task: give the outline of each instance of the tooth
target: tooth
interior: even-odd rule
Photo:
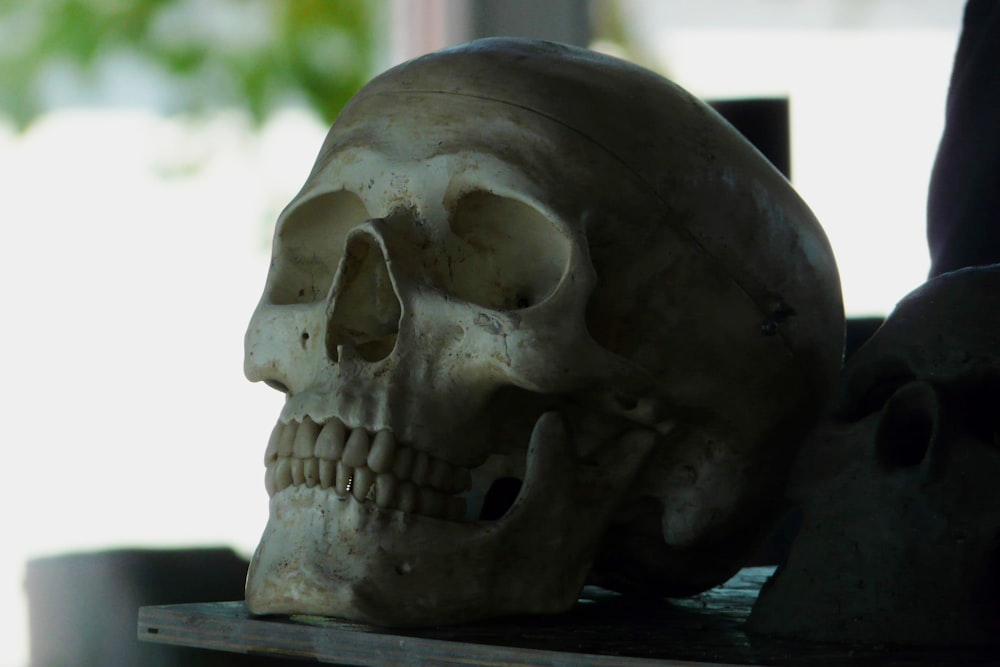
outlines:
[[[316,440],[315,451],[315,455],[319,458],[334,461],[338,461],[341,457],[343,452],[346,434],[346,430],[343,424],[339,419],[333,418],[325,424]]]
[[[286,458],[279,459],[275,469],[275,487],[278,492],[292,485],[292,478],[290,466],[290,459]]]
[[[452,466],[443,460],[434,458],[430,463],[429,480],[428,485],[434,488],[442,491],[446,491],[450,490],[451,482],[451,470]]]
[[[413,482],[405,481],[399,484],[397,506],[400,511],[407,513],[411,513],[415,511],[417,502],[417,487]]]
[[[354,468],[366,466],[369,452],[369,437],[364,428],[357,428],[353,430],[346,443],[342,459],[344,463],[350,467]]]
[[[346,496],[351,486],[351,477],[354,471],[342,462],[337,462],[335,487],[337,495]]]
[[[397,478],[390,473],[382,473],[377,476],[375,485],[376,493],[376,504],[381,508],[385,508],[390,507],[396,494],[396,490],[398,485]]]
[[[303,459],[293,458],[290,461],[290,467],[292,482],[296,485],[300,485],[304,482]]]
[[[281,439],[283,430],[285,429],[285,425],[279,421],[275,425],[270,435],[265,453],[265,466],[269,465],[278,458],[278,444]]]
[[[422,452],[415,453],[413,467],[410,477],[413,482],[419,486],[425,486],[429,470],[429,457],[426,452]]]
[[[464,492],[470,490],[472,487],[471,471],[467,468],[463,467],[456,467],[454,470],[454,475],[452,479],[452,483],[451,492],[456,493]]]
[[[276,466],[270,466],[266,468],[265,477],[265,487],[269,497],[274,495],[277,491],[276,482]]]
[[[460,521],[464,518],[466,511],[466,499],[462,497],[454,496],[447,498],[445,517],[452,521]]]
[[[293,449],[293,445],[296,432],[296,424],[292,422],[284,426],[281,432],[278,444],[277,451],[279,457],[288,457],[292,455]]]
[[[414,454],[414,449],[407,447],[402,447],[397,449],[395,460],[392,471],[395,476],[401,480],[408,480],[410,477]]]
[[[357,468],[354,472],[354,480],[352,486],[351,492],[357,500],[363,502],[366,498],[374,483],[376,478],[374,472],[365,466]]]
[[[394,435],[386,429],[382,429],[376,434],[372,442],[370,451],[367,458],[367,466],[377,473],[387,473],[392,469],[393,459],[395,454],[396,444]]]
[[[418,507],[417,511],[421,514],[431,517],[438,518],[442,515],[445,509],[445,497],[441,494],[425,487],[419,488],[418,495]]]
[[[307,487],[311,488],[316,486],[319,481],[318,463],[316,458],[311,457],[303,460],[303,473]]]
[[[298,428],[295,435],[293,446],[293,456],[304,459],[314,456],[314,447],[316,438],[319,432],[319,426],[309,418],[305,418]]]
[[[330,460],[318,459],[318,464],[320,484],[321,488],[326,489],[330,488],[334,484],[336,473],[336,463]]]

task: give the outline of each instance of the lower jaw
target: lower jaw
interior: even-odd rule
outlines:
[[[593,467],[587,475],[577,462],[565,422],[555,413],[546,413],[537,421],[529,443],[522,487],[510,508],[495,521],[446,521],[379,507],[348,496],[344,498],[318,487],[289,487],[271,498],[270,516],[247,577],[246,602],[253,614],[302,614],[337,617],[391,627],[449,624],[505,615],[559,613],[574,605],[620,492],[633,478],[656,440],[650,432],[626,432],[609,450],[620,459],[615,468]]]
[[[291,487],[271,499],[271,516],[251,564],[247,579],[246,602],[252,614],[298,614],[337,617],[389,627],[449,624],[514,613],[557,613],[572,607],[589,567],[589,555],[574,568],[571,563],[520,545],[508,548],[501,521],[458,523],[385,509],[348,497],[342,498],[317,488]],[[503,559],[487,557],[498,549],[509,551]],[[552,571],[540,562],[560,562]],[[515,572],[505,571],[512,562]]]
[[[554,506],[550,498],[569,497],[575,481],[573,451],[561,420],[556,415],[538,422],[529,450],[523,490],[508,511],[495,521],[452,522],[384,508],[349,496],[343,497],[318,487],[292,486],[271,497],[269,521],[249,567],[246,590],[247,607],[255,614],[302,614],[339,617],[385,626],[413,626],[452,623],[514,613],[555,613],[573,606],[589,566],[593,550],[593,514],[585,508]]]

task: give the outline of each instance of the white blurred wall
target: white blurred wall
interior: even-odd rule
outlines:
[[[266,520],[262,458],[267,436],[282,404],[279,393],[242,378],[242,335],[266,276],[272,220],[304,181],[326,129],[305,112],[283,112],[257,133],[244,116],[226,111],[200,122],[165,119],[150,112],[117,109],[101,111],[63,110],[46,116],[20,136],[0,124],[0,222],[3,232],[1,349],[5,350],[3,418],[7,425],[5,479],[0,490],[6,528],[0,558],[0,667],[27,664],[27,632],[22,580],[26,558],[75,550],[133,546],[231,545],[248,556]],[[923,280],[927,267],[923,233],[923,208],[962,4],[956,0],[800,1],[735,0],[624,2],[641,54],[694,93],[709,97],[782,94],[791,96],[794,182],[828,230],[841,265],[849,313],[885,313],[900,296]],[[394,59],[463,38],[447,25],[400,25],[397,17]],[[446,23],[453,0],[430,0]]]

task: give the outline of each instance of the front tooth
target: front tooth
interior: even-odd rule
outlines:
[[[376,477],[374,472],[370,469],[366,467],[359,467],[354,472],[354,480],[352,486],[351,492],[357,500],[363,502],[366,498],[368,494],[375,482]]]
[[[311,488],[316,486],[319,481],[319,476],[318,463],[316,458],[311,457],[303,460],[303,473],[307,487]]]
[[[376,491],[376,504],[381,508],[389,508],[396,494],[398,483],[397,478],[390,473],[382,473],[377,476],[375,485]]]
[[[377,473],[386,473],[391,471],[396,448],[396,443],[394,435],[388,429],[383,429],[376,434],[371,444],[371,448],[367,458],[367,466]]]
[[[393,467],[392,472],[399,480],[409,480],[411,472],[414,454],[414,449],[407,447],[397,448],[395,460]]]
[[[280,458],[275,468],[275,487],[278,492],[292,485],[292,476],[289,458]]]
[[[304,482],[303,460],[298,458],[292,458],[290,461],[290,470],[293,484],[300,485]]]
[[[291,422],[284,427],[281,431],[280,438],[278,443],[277,452],[279,457],[287,457],[292,456],[294,440],[297,428],[295,423]]]
[[[413,468],[410,477],[413,482],[419,486],[426,485],[430,464],[429,457],[426,452],[416,452],[414,459]]]
[[[265,486],[268,496],[272,496],[277,492],[276,479],[276,466],[271,466],[266,469],[265,476]]]
[[[346,443],[342,459],[345,464],[353,468],[366,466],[370,448],[369,437],[366,431],[362,428],[358,428],[353,430]]]
[[[270,435],[265,453],[265,466],[269,465],[278,458],[278,446],[282,436],[283,431],[287,426],[279,421],[275,425]]]
[[[339,419],[333,418],[324,425],[316,440],[315,447],[315,454],[318,458],[327,460],[336,461],[340,460],[344,449],[346,434],[346,430],[343,424]]]
[[[407,513],[411,513],[416,509],[417,499],[417,487],[413,482],[405,481],[400,483],[398,490],[398,495],[397,506],[400,511]]]
[[[429,474],[429,486],[442,491],[448,491],[451,486],[451,470],[452,466],[443,460],[434,458],[431,462]]]
[[[337,463],[335,486],[336,493],[340,496],[346,496],[350,488],[353,471],[341,461]]]
[[[305,418],[296,430],[293,446],[293,456],[304,459],[314,456],[314,447],[317,436],[319,432],[319,426],[309,418]]]
[[[334,482],[336,474],[336,463],[330,460],[318,459],[318,464],[320,484],[321,488],[326,489],[330,488]]]

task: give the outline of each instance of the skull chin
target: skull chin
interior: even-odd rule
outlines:
[[[332,421],[322,427],[309,421],[276,427],[268,453],[268,489],[272,493],[269,522],[249,568],[246,593],[247,605],[254,614],[288,613],[336,616],[388,626],[450,623],[512,613],[555,613],[573,606],[614,504],[602,486],[610,481],[626,487],[654,444],[654,434],[642,430],[624,433],[614,449],[625,454],[612,466],[582,466],[576,459],[565,422],[557,412],[547,412],[536,421],[527,449],[524,481],[509,510],[494,521],[441,520],[465,516],[465,500],[456,494],[471,485],[469,470],[425,458],[396,442],[392,470],[400,458],[413,457],[408,479],[392,471],[381,457],[387,432],[344,431],[343,450],[331,474],[323,433]],[[369,442],[363,464],[360,441]]]

